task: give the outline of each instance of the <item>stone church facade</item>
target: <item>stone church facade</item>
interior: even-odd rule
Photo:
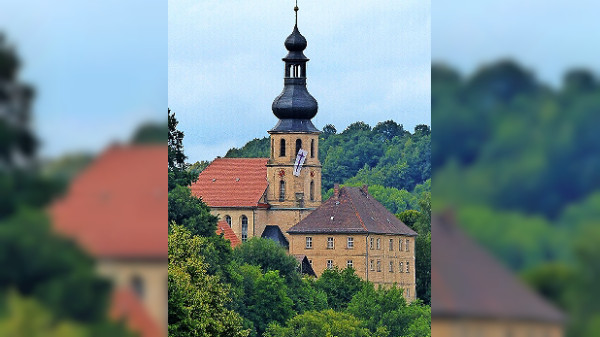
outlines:
[[[380,204],[371,197],[369,206],[374,206],[380,214],[377,218],[386,223],[374,224],[366,229],[362,226],[359,232],[352,232],[356,239],[356,250],[328,249],[326,245],[316,245],[311,251],[301,247],[305,242],[305,232],[298,231],[314,211],[325,214],[321,209],[321,164],[319,160],[319,132],[311,120],[318,112],[318,103],[306,89],[308,59],[303,52],[308,43],[295,25],[293,31],[284,42],[288,53],[284,58],[284,88],[271,105],[273,113],[279,120],[270,131],[270,158],[217,158],[200,174],[198,179],[191,187],[193,194],[201,198],[211,208],[211,212],[229,225],[243,243],[253,237],[271,238],[287,248],[290,253],[298,257],[306,256],[317,275],[334,266],[345,268],[350,259],[358,275],[376,284],[387,285],[397,284],[406,289],[405,296],[410,300],[415,298],[414,250],[400,250],[364,249],[367,242],[376,238],[389,248],[392,239],[394,247],[413,245],[415,233],[399,221]],[[315,242],[333,237],[339,242],[346,240],[348,233],[311,219],[309,228],[318,232],[315,236]],[[346,220],[354,223],[349,228],[360,227],[361,217],[353,218],[349,216]],[[350,190],[341,194],[349,193],[357,196]]]

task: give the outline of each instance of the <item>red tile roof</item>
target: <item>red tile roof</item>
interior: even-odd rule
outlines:
[[[222,220],[217,223],[217,231],[216,229],[217,236],[224,232],[224,238],[230,241],[232,249],[242,243],[241,242],[241,241],[236,235],[231,228],[225,221]]]
[[[289,234],[304,233],[366,233],[389,234],[398,234],[414,236],[418,234],[403,223],[370,195],[363,190],[357,187],[342,187],[339,192],[339,197],[333,196],[300,222],[288,230]]]
[[[139,333],[140,337],[161,337],[166,336],[166,331],[161,333],[160,329],[154,320],[150,316],[135,293],[129,289],[117,289],[113,293],[109,315],[113,320],[124,320],[128,328],[135,332]]]
[[[191,185],[191,189],[193,194],[201,198],[209,207],[259,207],[259,202],[267,188],[266,171],[267,158],[217,158],[206,168],[201,172],[197,181]]]
[[[554,322],[564,322],[564,317],[562,313],[520,282],[503,266],[483,249],[464,234],[454,222],[450,215],[442,217],[436,216],[432,217],[432,235],[433,239],[431,251],[432,311],[432,317],[480,318]]]
[[[167,158],[167,146],[135,145],[137,146],[113,146],[100,155],[87,169],[73,180],[66,195],[51,206],[50,212],[56,231],[74,239],[85,249],[95,257],[106,258],[167,258],[167,225],[168,221],[167,206],[168,201],[167,170],[165,163]]]

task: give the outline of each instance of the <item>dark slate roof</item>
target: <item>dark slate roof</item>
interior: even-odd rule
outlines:
[[[309,261],[306,255],[295,255],[297,254],[293,255],[295,257],[299,264],[300,273],[316,277],[316,274]]]
[[[289,234],[310,233],[354,233],[397,234],[415,236],[418,234],[399,220],[381,204],[370,195],[363,191],[367,188],[349,187],[344,187],[339,190],[339,197],[333,196],[300,222],[288,230]]]
[[[308,132],[321,133],[313,124],[310,119],[280,119],[279,121],[273,129],[268,132],[271,133],[276,133],[283,132],[281,133],[296,132]]]
[[[267,225],[264,230],[261,236],[263,238],[268,238],[273,240],[281,245],[287,249],[289,247],[289,243],[287,239],[286,239],[279,226],[273,225]]]
[[[503,319],[523,321],[533,321],[562,323],[565,319],[562,313],[520,282],[502,265],[461,231],[450,214],[443,217],[434,216],[432,220],[432,234],[433,238],[431,275],[432,281],[432,317]]]

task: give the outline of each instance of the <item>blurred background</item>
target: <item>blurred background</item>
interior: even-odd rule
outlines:
[[[587,1],[566,2],[565,1],[464,1],[459,7],[448,1],[437,2],[432,8],[432,143],[433,181],[432,188],[434,217],[432,251],[432,328],[435,336],[600,336],[600,305],[597,285],[600,281],[600,139],[598,128],[600,120],[600,61],[595,33],[600,27],[596,14],[600,8],[597,2]]]
[[[88,3],[68,0],[56,3],[34,0],[17,1],[0,4],[0,336],[128,336],[140,333],[144,336],[161,336],[166,327],[166,198],[167,180],[165,163],[167,155],[165,146],[167,126],[164,110],[167,104],[167,2],[111,1]],[[149,219],[143,207],[152,207],[163,212]]]

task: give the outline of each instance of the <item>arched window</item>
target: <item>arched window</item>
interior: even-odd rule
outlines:
[[[132,277],[131,282],[131,287],[135,293],[140,299],[144,299],[144,294],[145,292],[143,279],[138,275],[136,275]]]
[[[314,201],[314,181],[311,181],[310,184],[310,190],[309,192],[310,196],[310,200],[313,201]]]
[[[310,152],[311,154],[310,153],[311,158],[314,158],[314,139],[311,140]]]
[[[302,141],[301,139],[297,139],[296,142],[296,152],[295,152],[297,155],[302,146]]]
[[[230,228],[232,225],[232,220],[230,216],[228,215],[226,215],[225,218],[226,223],[229,225]]]
[[[284,201],[285,197],[285,181],[281,180],[280,183],[280,188],[279,201]]]
[[[242,215],[241,219],[242,229],[241,238],[242,242],[246,242],[248,234],[248,218],[244,215]]]
[[[280,156],[283,157],[286,155],[286,143],[285,139],[281,139],[280,142]]]

